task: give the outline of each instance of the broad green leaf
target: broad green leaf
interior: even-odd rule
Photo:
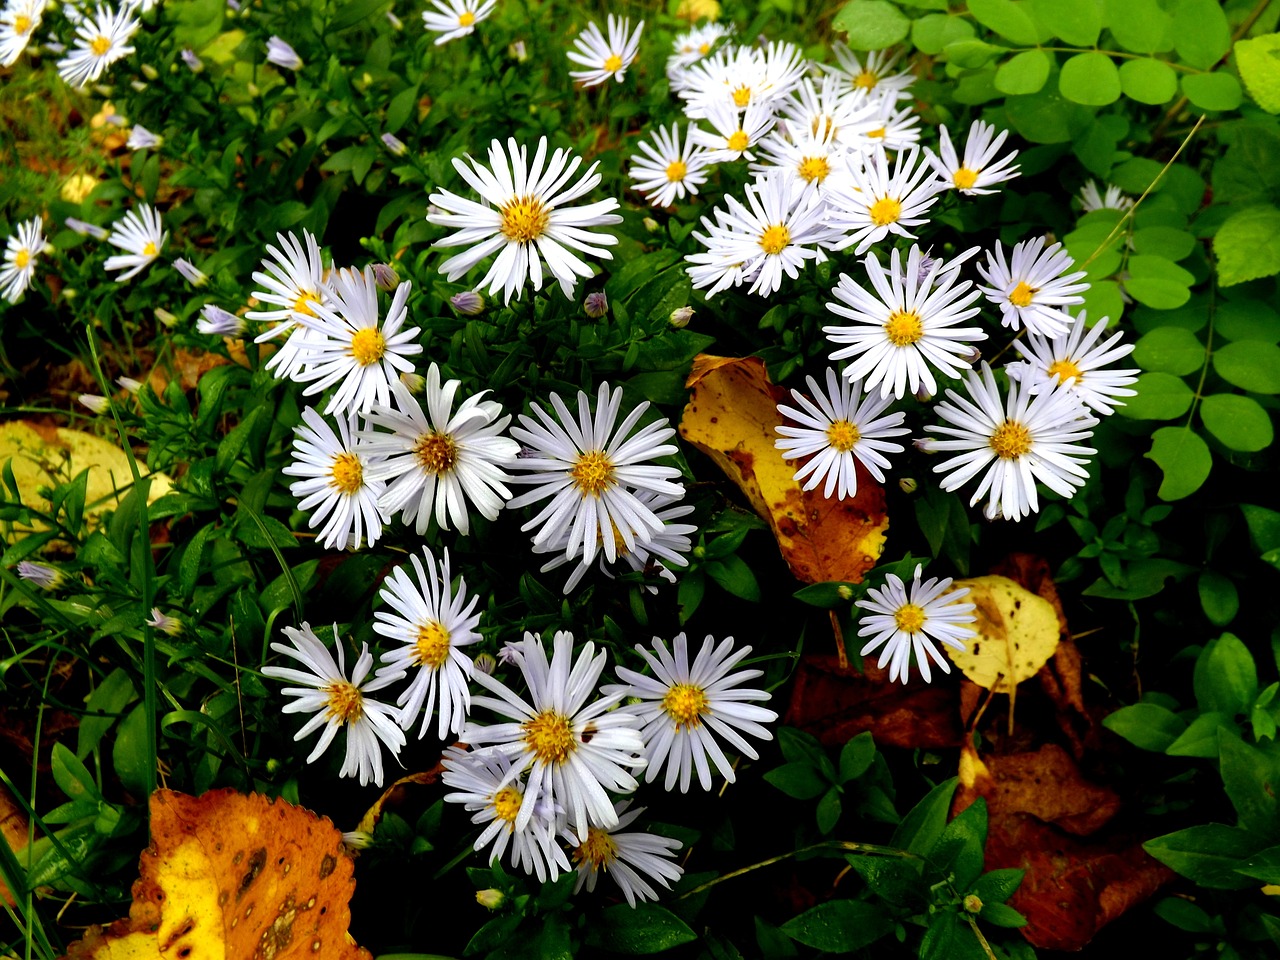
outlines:
[[[1006,904],[1000,903],[984,903],[983,907],[979,914],[982,919],[995,926],[1006,928],[1017,928],[1027,925],[1027,920],[1025,916]]]
[[[1179,929],[1194,933],[1208,933],[1212,929],[1213,919],[1204,909],[1189,901],[1178,897],[1166,897],[1155,905],[1154,912],[1163,919]]]
[[[1192,66],[1202,69],[1210,69],[1229,52],[1231,44],[1231,31],[1220,0],[1177,0],[1173,10],[1174,46],[1179,57]]]
[[[1222,224],[1214,238],[1213,249],[1218,261],[1218,274],[1221,285],[1228,286],[1273,275],[1280,272],[1280,209],[1270,205],[1247,208],[1234,214]]]
[[[1206,429],[1229,449],[1245,452],[1257,452],[1269,446],[1274,438],[1273,425],[1267,411],[1252,398],[1233,394],[1215,394],[1203,398],[1199,410]]]
[[[1280,315],[1268,304],[1260,300],[1245,299],[1236,301],[1220,300],[1217,306],[1214,328],[1215,336],[1231,341],[1238,340],[1257,340],[1275,343],[1280,342]]]
[[[1195,395],[1185,381],[1169,373],[1142,373],[1134,385],[1137,395],[1126,399],[1126,405],[1118,408],[1118,412],[1127,418],[1139,420],[1170,420],[1184,415],[1190,408]]]
[[[1023,45],[1036,45],[1039,40],[1039,34],[1033,21],[1024,8],[1008,0],[968,0],[968,9],[979,22],[1001,36],[1015,43]]]
[[[992,60],[1008,52],[1007,48],[975,39],[970,40],[960,40],[948,43],[943,50],[943,54],[949,62],[962,69],[977,69],[983,67]]]
[[[820,776],[814,766],[805,762],[792,762],[768,771],[764,775],[765,780],[790,797],[801,800],[810,800],[824,793],[830,785],[825,779]]]
[[[1123,707],[1106,716],[1102,721],[1103,726],[1142,749],[1163,753],[1186,729],[1186,723],[1173,712],[1157,704],[1144,702]]]
[[[851,48],[857,50],[879,50],[899,43],[906,38],[911,28],[911,22],[896,6],[886,0],[850,0],[836,15],[832,23],[834,30],[848,33],[846,41]]]
[[[819,904],[782,925],[781,930],[796,941],[818,950],[835,953],[848,953],[871,944],[893,929],[893,923],[881,908],[868,902],[848,900],[833,900]]]
[[[1243,340],[1231,343],[1214,352],[1213,361],[1216,372],[1225,380],[1233,385],[1250,392],[1270,395],[1280,393],[1280,347],[1273,343],[1258,341]]]
[[[1259,553],[1265,553],[1280,547],[1280,513],[1265,507],[1249,504],[1242,504],[1241,509],[1254,546]]]
[[[1104,0],[1104,9],[1108,27],[1112,35],[1122,48],[1131,52],[1148,54],[1170,50],[1173,45],[1171,17],[1161,7],[1157,0]]]
[[[1154,432],[1152,447],[1144,456],[1154,461],[1162,470],[1164,478],[1158,491],[1160,499],[1168,501],[1181,499],[1191,495],[1202,486],[1209,474],[1212,466],[1212,456],[1206,442],[1192,430],[1182,427],[1163,427]]]
[[[1132,357],[1142,369],[1184,376],[1200,369],[1205,361],[1205,347],[1190,331],[1177,327],[1160,327],[1143,336],[1136,344]]]
[[[1023,138],[1034,143],[1047,144],[1062,143],[1070,141],[1085,129],[1089,120],[1088,113],[1048,86],[1036,94],[1007,97],[1005,106],[1010,123]]]
[[[1129,258],[1128,264],[1130,277],[1125,282],[1125,288],[1133,298],[1147,306],[1163,310],[1174,309],[1186,303],[1190,297],[1190,287],[1195,281],[1194,275],[1164,257],[1145,255],[1134,255]]]
[[[1128,97],[1141,103],[1158,105],[1166,103],[1174,97],[1178,90],[1178,78],[1173,69],[1166,63],[1160,60],[1143,58],[1125,61],[1118,69],[1122,91]]]
[[[69,800],[98,799],[101,795],[94,779],[82,762],[73,754],[71,750],[60,743],[55,743],[51,755],[51,771],[58,786]]]
[[[599,946],[617,953],[632,955],[645,955],[659,953],[697,939],[697,934],[682,920],[666,908],[653,903],[639,903],[634,908],[622,903],[605,909],[590,927],[590,940]]]
[[[996,88],[1005,94],[1031,94],[1040,90],[1044,85],[1050,73],[1052,62],[1048,54],[1040,50],[1029,50],[1017,54],[1004,63],[997,69],[994,80]]]
[[[1237,40],[1234,47],[1235,61],[1245,87],[1258,105],[1270,113],[1280,113],[1280,34],[1272,33],[1248,39]]]
[[[1280,763],[1257,748],[1245,743],[1238,737],[1219,733],[1219,760],[1224,789],[1239,817],[1239,826],[1273,842],[1280,838],[1280,804],[1277,799],[1277,792],[1280,788]]]
[[[819,801],[816,810],[816,818],[819,831],[824,835],[829,833],[834,829],[840,818],[842,811],[842,804],[840,798],[840,792],[835,786],[831,786]]]
[[[1230,718],[1247,712],[1258,694],[1257,672],[1253,657],[1243,642],[1233,634],[1228,632],[1209,642],[1198,656],[1193,673],[1193,686],[1198,705],[1202,713],[1216,712]]]
[[[973,891],[986,903],[1003,903],[1018,889],[1025,875],[1025,870],[1017,868],[1002,868],[987,872],[974,883]]]
[[[863,775],[868,770],[875,759],[876,749],[871,732],[865,731],[848,741],[842,749],[839,761],[839,778],[842,783],[846,783]]]
[[[1152,226],[1134,231],[1132,239],[1134,251],[1139,254],[1158,256],[1174,262],[1181,260],[1188,256],[1198,243],[1195,236],[1187,231],[1165,226]]]
[[[1102,27],[1101,12],[1098,3],[1079,0],[1031,0],[1031,7],[1037,19],[1056,36],[1074,46],[1091,47],[1095,45]]]
[[[930,855],[930,860],[945,874],[954,875],[956,885],[965,889],[980,877],[984,860],[988,821],[988,812],[985,798],[979,797],[949,822]]]
[[[1276,846],[1263,850],[1248,858],[1244,863],[1237,867],[1237,871],[1246,876],[1254,877],[1268,884],[1280,884],[1280,846]]]
[[[1209,74],[1185,74],[1180,80],[1183,93],[1193,105],[1203,110],[1220,111],[1228,111],[1238,109],[1243,99],[1243,91],[1239,81],[1232,74],[1218,72]]]
[[[140,704],[127,715],[118,728],[112,751],[114,768],[123,786],[136,797],[146,796],[149,768],[155,761],[148,754],[147,719],[145,707]]]
[[[972,24],[964,18],[937,13],[930,13],[912,22],[912,41],[918,50],[930,56],[937,56],[949,43],[974,39],[975,33]]]
[[[1246,878],[1235,872],[1240,864],[1267,845],[1265,840],[1239,828],[1212,823],[1186,829],[1148,841],[1143,846],[1148,854],[1201,886],[1213,889],[1242,889],[1256,885],[1256,881]]]
[[[1110,57],[1102,53],[1090,52],[1073,55],[1063,64],[1059,77],[1059,90],[1068,100],[1087,106],[1105,106],[1120,98],[1122,92],[1118,69]]]
[[[1219,747],[1218,741],[1219,732],[1223,730],[1238,735],[1236,728],[1230,719],[1223,713],[1212,711],[1201,713],[1175,741],[1165,751],[1167,755],[1206,758],[1217,758]]]
[[[945,828],[952,798],[959,780],[954,777],[937,785],[908,812],[896,829],[891,842],[892,846],[906,849],[913,853],[928,857]]]
[[[134,687],[128,673],[122,668],[116,668],[109,673],[90,695],[86,704],[86,711],[79,724],[76,756],[83,760],[97,746],[103,736],[135,696]]]
[[[1084,294],[1084,303],[1082,307],[1090,318],[1106,318],[1114,321],[1120,319],[1124,312],[1125,305],[1119,289],[1119,284],[1113,281],[1095,281]]]
[[[1234,619],[1239,607],[1239,596],[1233,581],[1224,575],[1211,571],[1204,571],[1198,579],[1198,591],[1202,608],[1207,618],[1217,627],[1224,627]]]

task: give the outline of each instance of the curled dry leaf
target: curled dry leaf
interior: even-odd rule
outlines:
[[[794,576],[804,583],[836,581],[859,583],[880,557],[888,525],[883,488],[858,465],[858,496],[841,501],[824,499],[820,488],[806,493],[793,478],[797,463],[785,460],[775,446],[776,430],[785,421],[776,408],[779,401],[791,401],[788,391],[770,382],[764,363],[758,357],[730,358],[698,355],[686,384],[693,392],[681,418],[680,435],[710,457],[738,485],[759,515],[767,521]]]
[[[955,587],[969,587],[970,593],[964,600],[975,604],[977,636],[962,650],[944,647],[949,658],[973,682],[996,693],[1011,694],[1015,685],[1035,675],[1054,654],[1059,641],[1060,627],[1057,613],[1049,602],[1004,576],[985,576],[956,582]]]
[[[312,960],[370,960],[369,952],[356,946],[349,936],[349,900],[354,888],[352,860],[342,847],[341,836],[330,821],[285,801],[220,789],[197,798],[161,789],[150,798],[152,844],[142,853],[129,916],[104,928],[94,927],[68,950],[65,960]]]

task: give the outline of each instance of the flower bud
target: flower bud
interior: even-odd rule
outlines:
[[[194,73],[201,73],[205,66],[193,49],[189,48],[184,48],[181,52],[180,56],[187,67]]]
[[[402,372],[399,376],[400,381],[410,393],[416,395],[421,393],[425,389],[426,381],[425,377],[414,372]]]
[[[651,233],[655,233],[660,229],[660,225],[657,221],[650,217],[644,217],[642,223],[647,232]]]
[[[406,154],[408,149],[406,144],[390,133],[388,132],[381,135],[381,140],[391,154],[398,157]]]
[[[92,412],[99,415],[106,413],[110,407],[110,402],[107,398],[100,395],[88,394],[80,394],[77,398],[78,402]]]
[[[908,477],[904,477],[899,479],[898,483],[901,490],[905,493],[912,494],[916,492],[918,488],[918,481],[914,478]]]
[[[20,561],[17,565],[17,571],[20,578],[34,584],[44,590],[51,591],[58,588],[65,580],[65,574],[57,568],[41,563],[30,561]]]
[[[669,324],[674,328],[679,329],[688,325],[695,312],[692,307],[685,306],[672,311],[669,317]]]
[[[480,653],[473,659],[473,666],[474,670],[487,676],[492,676],[497,668],[497,660],[492,654],[486,653]]]
[[[236,337],[241,335],[245,329],[245,322],[240,318],[213,304],[206,304],[201,311],[201,316],[197,323],[197,332],[204,334]]]
[[[136,394],[142,388],[142,383],[135,379],[122,376],[116,379],[117,385],[131,394]]]
[[[972,914],[977,914],[981,912],[984,905],[982,900],[975,893],[964,896],[963,905],[965,911]]]
[[[505,899],[503,892],[494,888],[490,888],[482,890],[476,892],[476,899],[479,904],[490,910],[494,910],[501,906]]]
[[[450,304],[456,312],[464,316],[474,316],[482,313],[485,307],[484,298],[476,291],[465,291],[454,295],[450,299]]]
[[[398,286],[400,281],[397,272],[389,263],[374,263],[372,267],[375,282],[380,289],[387,292],[393,292]]]
[[[586,296],[584,303],[584,311],[588,317],[595,319],[605,316],[608,312],[608,302],[607,297],[604,291],[594,291]]]
[[[179,258],[174,261],[174,266],[183,278],[194,287],[201,287],[207,284],[209,279],[207,275],[184,258]]]

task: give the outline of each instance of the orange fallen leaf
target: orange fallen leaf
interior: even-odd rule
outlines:
[[[788,390],[770,383],[764,363],[758,357],[730,358],[698,355],[686,384],[694,391],[681,419],[680,435],[710,457],[740,487],[758,514],[769,523],[794,577],[805,583],[836,581],[859,583],[881,555],[888,523],[883,488],[858,465],[858,496],[841,501],[824,499],[820,488],[806,493],[792,478],[797,466],[775,449],[776,427],[784,422],[776,403],[791,400]]]
[[[142,853],[129,916],[104,928],[93,926],[82,940],[71,945],[64,960],[299,960],[320,957],[338,960],[371,960],[369,952],[355,945],[347,931],[350,919],[349,900],[354,888],[352,860],[342,847],[341,836],[330,821],[285,801],[220,789],[197,798],[161,789],[150,798],[152,844]]]
[[[29,835],[28,824],[25,814],[13,799],[11,794],[4,786],[0,784],[0,843],[7,844],[11,852],[16,854],[26,849]],[[0,900],[11,907],[15,906],[15,902],[9,889],[4,881],[0,878]]]

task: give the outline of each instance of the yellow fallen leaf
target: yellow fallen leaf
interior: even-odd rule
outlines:
[[[961,651],[944,645],[947,655],[971,681],[996,693],[1011,693],[1013,686],[1035,675],[1053,655],[1059,643],[1060,626],[1056,611],[1048,601],[1024,588],[1011,579],[999,575],[955,581],[954,587],[968,587],[970,592],[964,601],[975,604],[977,621],[973,625],[978,635]]]
[[[881,555],[888,525],[883,488],[858,465],[858,496],[841,501],[824,499],[821,489],[806,492],[793,478],[797,463],[785,459],[774,445],[779,436],[775,429],[784,422],[776,403],[791,400],[788,390],[770,383],[763,361],[756,357],[732,358],[698,355],[686,384],[693,392],[680,423],[680,435],[710,457],[739,486],[759,515],[769,523],[792,573],[804,583],[839,581],[859,583]]]

